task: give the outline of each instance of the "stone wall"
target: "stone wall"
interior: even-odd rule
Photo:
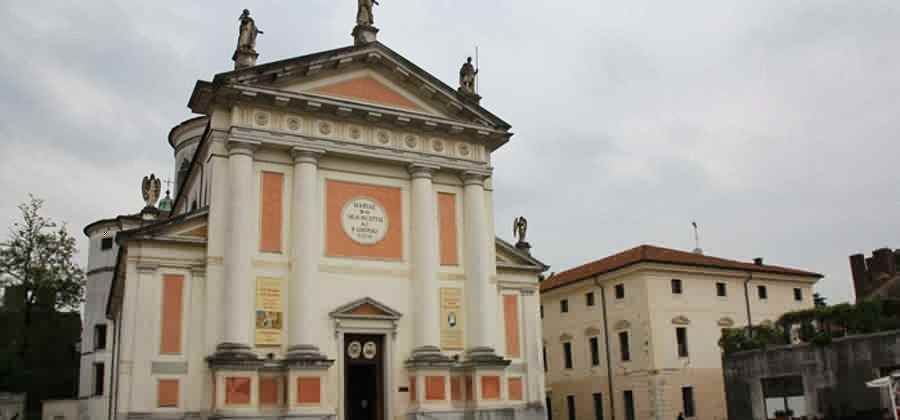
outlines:
[[[900,330],[873,334],[836,339],[832,344],[822,347],[809,344],[803,344],[737,353],[724,357],[726,395],[730,420],[765,419],[765,413],[762,385],[762,379],[789,376],[802,376],[807,415],[828,418],[854,417],[865,418],[889,406],[889,401],[882,391],[865,387],[865,383],[900,368]]]
[[[877,297],[893,299],[900,299],[900,274],[897,269],[900,265],[900,249],[894,250],[887,248],[882,248],[873,251],[871,257],[866,257],[862,254],[854,254],[849,257],[855,292],[857,301]]]

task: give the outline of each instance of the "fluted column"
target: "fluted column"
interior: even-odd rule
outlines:
[[[228,214],[227,243],[225,251],[225,286],[223,292],[223,310],[222,322],[223,343],[219,345],[219,352],[249,355],[252,344],[252,321],[254,317],[252,259],[255,241],[253,217],[254,199],[252,195],[254,175],[253,158],[257,143],[230,140],[227,144],[228,152]]]
[[[463,174],[464,188],[464,215],[465,271],[467,279],[466,290],[467,337],[470,357],[495,355],[497,328],[496,287],[490,284],[489,256],[492,254],[488,248],[487,233],[488,226],[485,202],[484,182],[487,176],[481,173],[467,172]]]
[[[440,329],[438,281],[439,255],[438,249],[436,199],[432,178],[436,167],[418,164],[409,165],[411,177],[411,258],[413,290],[413,309],[415,322],[413,359],[428,354],[433,355],[440,352]]]
[[[289,293],[289,313],[290,317],[288,337],[288,359],[324,359],[315,345],[317,328],[314,324],[316,315],[315,277],[317,272],[320,242],[319,223],[320,204],[318,188],[318,163],[323,151],[297,148],[291,151],[294,159],[293,177],[291,249],[293,253],[293,260],[291,266]]]

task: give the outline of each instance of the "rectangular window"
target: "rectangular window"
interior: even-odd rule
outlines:
[[[542,305],[540,305],[540,318],[543,319],[544,317],[544,306]]]
[[[598,366],[600,363],[599,348],[599,344],[598,337],[591,337],[589,341],[590,345],[591,359],[592,366]]]
[[[261,186],[260,237],[260,252],[278,253],[282,251],[283,191],[284,176],[280,173],[262,171]]]
[[[571,420],[577,420],[576,415],[575,400],[575,396],[573,395],[569,395],[566,397],[567,405],[568,419]]]
[[[99,324],[94,326],[94,350],[104,350],[106,347],[106,340],[107,328],[106,324]]]
[[[573,369],[573,363],[571,345],[570,341],[563,344],[564,356],[564,365],[565,369]]]
[[[94,396],[102,396],[104,393],[104,387],[105,369],[103,363],[94,363]]]
[[[543,347],[542,352],[543,350],[543,361],[544,371],[547,372],[548,372],[548,366],[547,351],[546,347]]]
[[[722,297],[726,297],[727,295],[727,287],[726,283],[721,282],[717,282],[716,285],[717,296]]]
[[[108,250],[112,248],[113,246],[113,238],[109,237],[107,237],[101,239],[101,250]]]
[[[518,302],[518,296],[507,294],[503,296],[504,314],[506,355],[511,358],[518,358],[521,356],[520,351],[519,317]]]
[[[623,392],[623,400],[624,404],[625,416],[626,420],[636,420],[633,393],[630,389]]]
[[[552,409],[552,400],[549,396],[545,398],[546,403],[547,417],[548,420],[553,420]]]
[[[671,288],[672,294],[682,294],[683,291],[682,286],[682,280],[678,279],[672,279],[671,282]]]
[[[625,297],[625,289],[624,284],[619,284],[615,285],[615,298],[618,299],[624,299]]]
[[[802,301],[803,299],[802,289],[798,288],[794,288],[793,290],[794,296],[794,300],[797,301]]]
[[[758,293],[758,298],[762,300],[767,299],[767,290],[766,286],[759,286],[757,287]]]
[[[568,313],[569,308],[568,307],[568,300],[566,299],[564,299],[560,301],[560,309],[561,313]]]
[[[183,295],[184,277],[180,275],[164,275],[163,279],[161,332],[160,349],[160,354],[181,354],[182,327]]]
[[[603,406],[602,393],[594,393],[593,396],[595,420],[604,420]]]
[[[695,407],[694,402],[693,387],[682,387],[683,412],[683,416],[688,418],[695,417]]]
[[[458,265],[457,217],[456,216],[456,195],[449,193],[438,193],[440,251],[441,265],[448,266],[453,266]]]
[[[688,357],[688,344],[687,329],[683,327],[677,327],[676,330],[677,345],[678,357],[683,358]]]
[[[621,357],[621,361],[630,361],[630,348],[628,332],[627,331],[623,331],[619,333],[619,341]]]
[[[589,292],[585,295],[586,299],[586,306],[594,306],[595,304],[595,296],[593,292]]]

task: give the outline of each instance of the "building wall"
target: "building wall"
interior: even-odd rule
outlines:
[[[593,418],[592,393],[603,393],[605,414],[609,417],[610,404],[606,353],[602,303],[598,283],[606,292],[614,401],[617,418],[624,418],[623,390],[631,390],[634,394],[637,418],[667,419],[676,417],[682,410],[682,387],[692,387],[697,418],[726,419],[726,409],[719,341],[722,328],[734,328],[748,325],[744,291],[746,273],[721,270],[651,264],[640,265],[542,293],[544,338],[549,364],[547,379],[555,418],[566,419],[566,395],[575,395],[578,418]],[[783,276],[755,274],[749,284],[751,317],[754,323],[776,320],[782,313],[811,307],[813,281]],[[621,362],[618,332],[629,331],[632,362]],[[598,334],[600,341],[600,365],[590,366],[589,334]],[[573,370],[564,369],[562,340],[570,337],[573,344]],[[688,357],[679,357],[676,333],[678,327],[687,329]],[[672,294],[671,279],[681,279],[682,294]],[[625,284],[625,299],[615,299],[615,284]],[[755,288],[761,284],[767,287],[768,299],[759,299]],[[586,307],[585,293],[595,292],[596,306]],[[717,282],[726,283],[726,297],[717,296]],[[560,314],[561,299],[569,300],[569,314]],[[794,300],[794,288],[801,288],[802,300]]]

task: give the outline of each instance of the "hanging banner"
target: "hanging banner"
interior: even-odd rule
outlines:
[[[256,292],[256,319],[255,340],[256,346],[277,346],[282,344],[283,313],[282,296],[282,282],[280,279],[268,278],[258,278]]]
[[[444,350],[464,350],[464,332],[462,308],[462,290],[459,288],[440,288],[440,294],[441,316],[441,348]]]

